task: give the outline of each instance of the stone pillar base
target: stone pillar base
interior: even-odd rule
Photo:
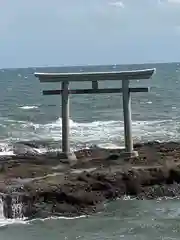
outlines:
[[[75,163],[77,161],[76,154],[75,156],[74,152],[64,153],[66,152],[60,152],[59,154],[58,152],[58,157],[60,160],[60,162],[65,163]]]
[[[127,159],[134,158],[135,158],[139,156],[138,152],[137,151],[134,151],[130,152],[124,152],[120,153],[120,157],[125,158],[129,158]]]

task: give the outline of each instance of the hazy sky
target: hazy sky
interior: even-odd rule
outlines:
[[[110,64],[154,62],[180,61],[180,0],[123,0],[121,1],[109,0],[9,0],[0,0],[0,29],[1,33],[0,42],[0,68],[7,67],[20,67],[53,65],[100,64]]]

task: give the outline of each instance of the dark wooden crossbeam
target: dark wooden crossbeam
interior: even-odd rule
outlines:
[[[108,93],[122,93],[123,91],[123,89],[121,88],[109,88],[105,89],[74,89],[68,90],[68,94],[100,94],[105,93],[103,94]],[[43,93],[43,95],[58,95],[62,94],[62,90],[44,90]],[[134,92],[132,93],[139,92],[148,92],[149,90],[149,88],[145,88],[146,87],[142,88],[129,88],[129,92]]]

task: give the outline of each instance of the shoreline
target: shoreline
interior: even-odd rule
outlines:
[[[102,210],[105,202],[114,200],[128,195],[140,200],[145,199],[156,199],[160,197],[174,197],[180,195],[180,142],[155,142],[141,143],[134,144],[134,150],[139,151],[139,157],[129,159],[119,158],[119,153],[123,149],[107,149],[97,148],[83,149],[75,152],[78,161],[71,165],[61,162],[57,153],[49,153],[41,155],[23,154],[11,157],[4,158],[0,156],[1,161],[0,170],[0,191],[3,202],[4,216],[8,218],[15,218],[19,215],[30,218],[57,216],[70,216],[68,217],[90,214]],[[21,204],[19,212],[14,212],[13,204]]]

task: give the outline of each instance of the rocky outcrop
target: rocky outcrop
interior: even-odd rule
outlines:
[[[30,159],[25,157],[20,159],[16,155],[16,159],[11,159],[4,162],[0,174],[0,190],[3,196],[4,216],[11,218],[21,215],[31,218],[34,217],[46,217],[52,215],[62,215],[71,216],[83,214],[89,214],[102,209],[104,202],[129,195],[138,199],[152,199],[166,196],[171,197],[178,196],[180,192],[180,143],[176,143],[172,142],[168,143],[150,142],[152,143],[138,144],[134,146],[139,153],[139,157],[128,159],[119,158],[119,154],[122,150],[117,150],[96,148],[86,149],[75,152],[77,160],[72,166],[62,163],[59,154],[54,155],[46,154],[40,156],[35,154]],[[21,206],[17,212],[16,205]]]

